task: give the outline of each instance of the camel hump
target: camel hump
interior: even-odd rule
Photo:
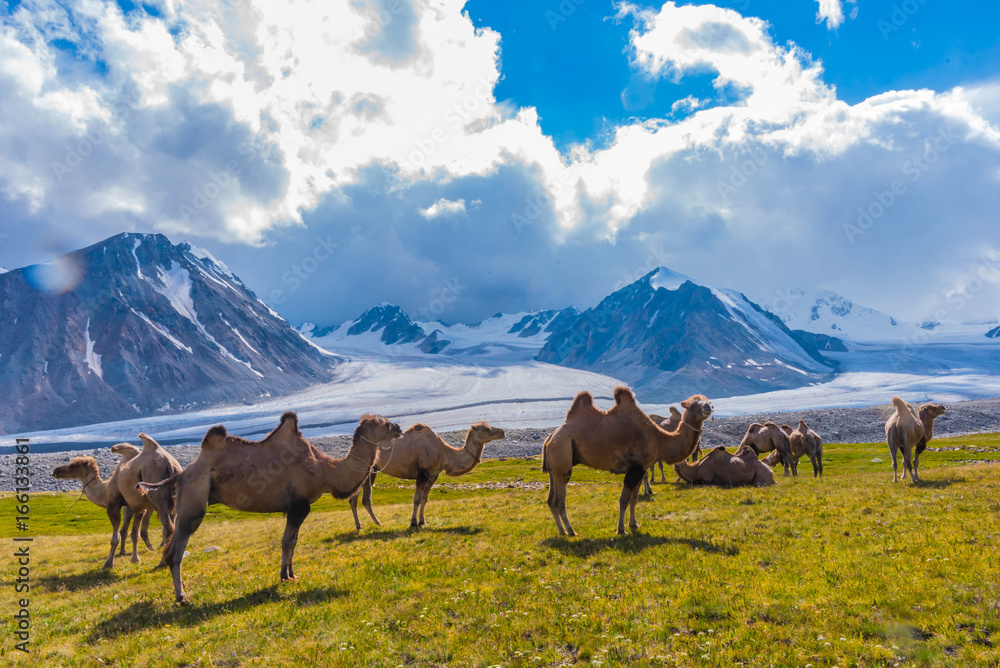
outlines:
[[[805,420],[800,419],[799,422],[799,428],[804,429],[802,430],[807,430],[809,429],[808,425],[803,421]]]
[[[567,419],[571,415],[579,411],[596,410],[593,401],[592,395],[587,391],[581,391],[575,398],[567,414]]]
[[[899,410],[908,411],[909,407],[907,403],[897,395],[892,398],[892,404]]]
[[[224,447],[225,441],[228,435],[226,428],[222,425],[218,425],[210,428],[203,439],[202,444],[203,449],[211,449]]]
[[[411,427],[408,431],[419,432],[429,428],[428,426],[422,423],[417,423]]]
[[[777,424],[772,421],[768,421],[764,423],[764,427],[777,428]]]
[[[293,420],[293,426],[298,430],[298,421],[297,414],[293,411],[286,411],[281,415],[280,423],[282,424],[288,420]]]
[[[620,405],[636,405],[635,397],[631,389],[623,386],[618,386],[614,392],[614,398],[617,406]]]
[[[786,430],[791,430],[792,428],[787,424],[782,424],[781,427],[781,429]]]

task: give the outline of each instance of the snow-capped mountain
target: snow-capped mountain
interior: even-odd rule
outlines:
[[[721,397],[796,387],[820,381],[831,376],[835,363],[823,357],[810,340],[793,333],[778,318],[747,299],[742,293],[698,285],[686,277],[660,267],[611,295],[552,333],[538,355],[539,360],[615,376],[632,384],[647,401],[670,400],[695,392]]]
[[[336,357],[312,345],[254,295],[225,265],[205,251],[185,243],[174,245],[163,235],[121,234],[48,263],[0,274],[0,304],[6,317],[0,330],[0,431],[11,432],[130,418],[228,402],[245,402],[292,392],[335,378]]]
[[[305,323],[299,331],[318,345],[332,351],[361,351],[413,355],[488,357],[525,360],[533,358],[554,328],[578,314],[576,308],[500,314],[477,323],[450,325],[439,321],[421,322],[414,321],[398,306],[382,303],[366,311],[356,319],[331,327],[318,327],[311,323]]]
[[[790,328],[852,341],[886,341],[897,340],[910,334],[913,327],[877,310],[856,304],[849,299],[828,290],[805,291],[801,290],[791,290],[777,301],[775,310],[784,323]]]

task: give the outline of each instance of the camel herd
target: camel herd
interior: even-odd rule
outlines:
[[[163,527],[162,556],[159,566],[170,568],[177,603],[187,603],[180,569],[190,537],[200,526],[209,504],[220,503],[245,512],[286,514],[280,573],[281,581],[295,579],[293,556],[301,526],[312,506],[325,492],[349,501],[357,530],[361,528],[357,510],[358,496],[374,523],[381,525],[371,506],[372,487],[378,474],[416,481],[410,528],[422,527],[429,492],[442,472],[452,477],[467,474],[480,462],[485,444],[505,438],[504,430],[479,421],[469,428],[463,448],[454,448],[425,424],[416,424],[404,432],[399,425],[375,414],[361,416],[347,455],[337,460],[316,449],[302,434],[294,411],[284,413],[278,426],[259,442],[228,434],[224,425],[210,427],[202,441],[199,456],[185,469],[148,434],[139,434],[143,449],[121,442],[110,449],[121,457],[109,480],[102,480],[94,457],[76,457],[51,473],[57,479],[79,479],[87,499],[106,509],[112,525],[111,550],[103,568],[112,568],[119,543],[124,556],[131,522],[132,562],[138,563],[138,536],[151,549],[147,528],[154,509]],[[626,509],[631,530],[638,530],[635,510],[642,482],[649,495],[657,463],[664,483],[663,463],[673,466],[681,481],[728,486],[774,484],[773,466],[781,463],[785,474],[797,475],[797,461],[804,455],[810,458],[815,478],[823,475],[822,438],[801,420],[796,428],[771,422],[750,424],[735,454],[720,446],[701,457],[700,442],[704,422],[714,413],[709,399],[695,394],[680,403],[683,412],[671,407],[669,417],[643,413],[630,389],[620,386],[614,393],[615,405],[606,411],[595,407],[591,393],[578,393],[563,422],[543,443],[542,468],[551,478],[547,502],[560,535],[577,536],[566,514],[566,490],[575,464],[624,475],[616,532],[623,535]],[[918,409],[894,396],[894,412],[886,424],[886,437],[893,463],[894,482],[898,481],[897,452],[903,452],[904,473],[917,482],[919,456],[933,435],[933,423],[946,409],[938,404],[925,404]]]

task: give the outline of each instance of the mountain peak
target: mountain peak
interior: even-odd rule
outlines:
[[[380,339],[387,344],[410,343],[424,338],[426,334],[420,326],[415,323],[401,307],[387,302],[383,302],[365,311],[356,319],[347,332],[348,335],[356,335],[368,332],[382,332]]]
[[[676,272],[666,267],[662,266],[653,270],[646,275],[643,279],[649,279],[649,284],[654,288],[662,288],[668,290],[674,290],[686,282],[696,283],[693,279],[683,274]]]

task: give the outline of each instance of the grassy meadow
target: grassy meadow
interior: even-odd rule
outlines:
[[[537,458],[485,462],[466,478],[440,479],[427,506],[428,527],[408,530],[413,487],[379,477],[373,498],[384,527],[373,526],[362,510],[363,531],[355,533],[347,502],[323,498],[303,525],[295,559],[298,582],[281,584],[278,578],[283,517],[241,514],[215,505],[190,543],[183,571],[192,606],[176,607],[168,572],[152,570],[160,555],[140,547],[141,564],[119,557],[112,572],[101,571],[111,529],[102,510],[73,494],[32,495],[32,653],[26,656],[13,648],[13,565],[4,559],[0,665],[25,666],[586,666],[995,666],[1000,658],[1000,467],[975,461],[1000,459],[1000,434],[935,439],[933,446],[968,444],[976,449],[924,453],[921,484],[893,484],[886,445],[826,445],[824,479],[815,480],[804,457],[796,479],[778,476],[778,485],[763,489],[723,489],[659,483],[638,508],[639,535],[614,536],[621,477],[577,467],[566,507],[580,538],[560,538],[545,503],[548,482]],[[14,502],[9,493],[0,502],[4,545],[12,547]]]

